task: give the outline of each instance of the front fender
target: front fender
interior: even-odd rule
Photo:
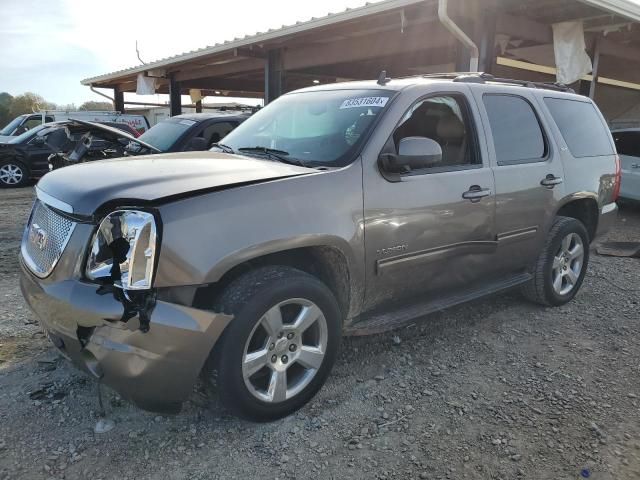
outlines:
[[[351,281],[351,298],[362,296],[364,280],[364,242],[361,162],[356,162],[347,168],[240,187],[176,201],[159,207],[163,223],[162,240],[154,284],[156,288],[216,283],[227,272],[239,264],[267,255],[288,250],[307,247],[331,247],[341,252],[347,262]]]

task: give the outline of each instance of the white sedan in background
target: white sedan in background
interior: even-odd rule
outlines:
[[[632,200],[640,201],[640,128],[627,128],[612,131],[618,154],[620,155],[622,172],[622,178],[620,194],[620,198]]]

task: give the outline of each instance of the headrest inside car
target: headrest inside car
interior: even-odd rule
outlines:
[[[453,115],[447,115],[440,119],[437,125],[437,133],[438,137],[445,140],[460,139],[464,138],[465,132],[465,128],[463,123],[459,120],[457,116]]]

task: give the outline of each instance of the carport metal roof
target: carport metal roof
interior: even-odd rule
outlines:
[[[173,93],[173,103],[179,102],[179,95],[193,88],[203,90],[206,95],[219,95],[273,98],[282,92],[309,85],[315,80],[323,83],[346,79],[373,78],[384,67],[394,76],[452,70],[464,65],[465,50],[440,23],[437,14],[437,0],[386,0],[273,30],[263,32],[119,71],[83,80],[82,84],[97,87],[113,88],[122,105],[122,92],[135,92],[137,75],[141,73],[156,78],[157,93]],[[451,16],[479,46],[481,51],[481,70],[488,71],[505,64],[496,58],[553,66],[553,37],[551,25],[560,21],[584,19],[588,49],[594,54],[597,46],[601,75],[629,82],[640,82],[640,4],[630,0],[450,0]]]

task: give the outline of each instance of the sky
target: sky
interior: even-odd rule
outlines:
[[[319,2],[304,0],[235,0],[231,2],[216,0],[151,1],[145,0],[112,0],[108,2],[91,0],[0,0],[0,60],[0,90],[15,95],[28,91],[32,91],[57,104],[82,103],[88,100],[105,100],[80,84],[80,80],[140,64],[135,51],[136,39],[142,60],[149,62],[162,58],[271,28],[275,28],[365,4],[365,0],[323,0]],[[156,101],[156,96],[141,97],[149,101]],[[170,11],[178,6],[179,12]]]

